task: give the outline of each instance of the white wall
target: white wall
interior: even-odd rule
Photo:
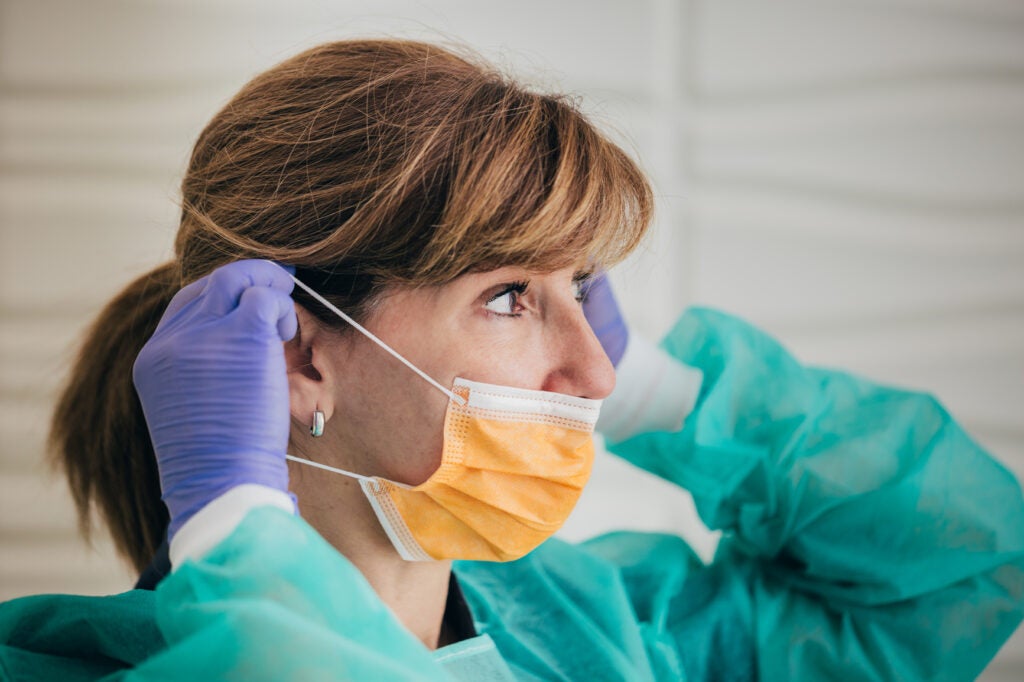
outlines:
[[[192,141],[206,120],[249,76],[306,46],[337,37],[367,33],[461,39],[537,83],[582,94],[587,109],[631,146],[658,186],[659,214],[655,234],[638,255],[612,274],[631,320],[642,333],[657,338],[685,305],[696,302],[724,307],[768,328],[807,361],[850,368],[885,381],[928,389],[940,396],[974,436],[1021,476],[1024,463],[1024,5],[1013,0],[782,2],[667,0],[474,2],[470,0],[317,2],[4,0],[0,6],[0,447],[0,599],[39,591],[118,592],[131,581],[104,540],[91,553],[79,542],[63,482],[47,475],[41,456],[49,406],[80,328],[125,281],[168,257],[176,219],[176,188]],[[678,529],[708,548],[683,495],[605,458],[566,534],[574,538],[610,526]],[[1014,643],[984,679],[1020,679],[1024,645]]]

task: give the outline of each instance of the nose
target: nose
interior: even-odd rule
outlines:
[[[551,325],[547,346],[550,350],[551,365],[541,389],[591,399],[604,399],[611,393],[615,385],[615,369],[577,303],[560,312],[558,323]]]

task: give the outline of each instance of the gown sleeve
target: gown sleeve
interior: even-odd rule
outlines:
[[[769,336],[733,317],[705,308],[686,312],[661,345],[670,356],[704,373],[698,399],[681,430],[646,433],[607,443],[611,452],[690,491],[704,524],[724,534],[713,564],[687,578],[668,605],[680,613],[667,621],[695,628],[694,599],[718,621],[724,613],[745,627],[752,647],[757,677],[762,680],[973,680],[1021,621],[1024,608],[1024,509],[1019,482],[970,438],[933,397],[873,383],[839,371],[802,366]],[[708,646],[705,654],[684,652],[698,669],[715,667],[712,662],[695,660],[716,650]]]
[[[156,590],[156,621],[168,647],[127,673],[126,680],[199,679],[278,680],[289,679],[374,680],[449,680],[447,674],[434,662],[428,650],[403,627],[354,566],[335,551],[302,520],[280,509],[261,507],[249,511],[234,531],[210,552],[183,562]]]

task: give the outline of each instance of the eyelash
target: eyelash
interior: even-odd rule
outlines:
[[[485,303],[485,307],[495,301],[508,294],[513,294],[512,307],[514,310],[519,296],[523,295],[527,290],[529,282],[524,280],[512,282],[502,286],[502,289],[489,298]],[[578,276],[573,279],[573,284],[576,289],[574,297],[578,303],[582,303],[591,275],[586,275]],[[489,310],[490,313],[501,317],[521,317],[521,312],[504,313]]]
[[[573,284],[576,290],[575,293],[575,298],[579,304],[583,302],[587,288],[592,278],[590,274],[574,277]]]
[[[485,307],[491,303],[508,294],[513,294],[512,304],[510,307],[514,310],[518,301],[518,297],[523,295],[526,291],[529,283],[526,281],[517,281],[503,285],[502,289],[487,300]],[[501,317],[520,317],[522,313],[518,312],[505,313],[489,310],[490,313]]]

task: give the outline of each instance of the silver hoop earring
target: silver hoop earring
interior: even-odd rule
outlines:
[[[319,410],[315,410],[313,414],[313,420],[310,429],[311,436],[315,438],[323,435],[325,423],[325,416],[323,412]]]

